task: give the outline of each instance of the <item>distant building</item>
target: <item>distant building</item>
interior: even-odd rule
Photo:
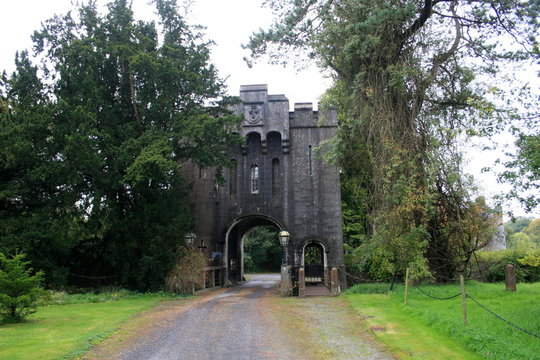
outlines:
[[[502,208],[492,209],[487,206],[486,202],[484,197],[480,197],[476,199],[477,206],[481,208],[482,213],[485,215],[488,220],[492,221],[493,225],[496,226],[496,232],[488,243],[480,250],[487,251],[494,251],[503,250],[507,249],[505,230],[504,232],[503,213]]]

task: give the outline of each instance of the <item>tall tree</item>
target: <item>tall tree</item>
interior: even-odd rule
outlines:
[[[63,284],[68,278],[81,284],[88,280],[108,279],[132,288],[143,289],[159,287],[174,262],[174,251],[193,222],[185,198],[188,186],[181,176],[181,163],[189,160],[203,167],[227,165],[226,146],[239,140],[234,133],[239,119],[228,110],[235,100],[226,96],[224,84],[209,61],[209,47],[196,28],[189,26],[178,12],[175,0],[154,0],[159,23],[136,21],[127,0],[114,0],[108,5],[106,14],[99,14],[96,1],[90,1],[73,12],[47,20],[33,36],[35,54],[41,61],[38,71],[24,52],[17,60],[17,71],[8,79],[4,78],[4,93],[9,109],[2,114],[1,146],[3,171],[0,185],[2,220],[0,248],[7,253],[17,247],[26,252],[36,268],[44,268],[50,283]],[[32,226],[21,225],[20,218],[28,218]]]
[[[509,115],[509,109],[496,105],[493,99],[498,93],[492,84],[485,80],[497,75],[507,64],[535,57],[538,7],[538,1],[492,0],[465,1],[459,0],[348,0],[344,1],[322,0],[272,0],[267,3],[275,10],[278,19],[270,28],[254,34],[246,46],[252,53],[251,61],[268,52],[273,62],[287,61],[291,47],[305,53],[334,75],[334,86],[326,95],[326,101],[341,108],[340,129],[337,149],[346,184],[352,179],[366,190],[359,199],[367,201],[370,242],[365,244],[365,249],[379,276],[400,272],[409,265],[418,276],[431,274],[438,280],[450,279],[465,269],[473,252],[489,239],[493,230],[488,218],[470,198],[469,185],[461,174],[461,155],[455,141],[468,135],[489,133]]]

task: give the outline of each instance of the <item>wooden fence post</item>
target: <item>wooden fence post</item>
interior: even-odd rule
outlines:
[[[462,302],[464,321],[464,326],[467,326],[468,323],[467,318],[466,297],[466,295],[464,281],[464,276],[462,275],[460,275],[460,281]]]
[[[304,268],[300,268],[298,271],[298,287],[299,285],[298,296],[301,297],[305,297],[306,288],[305,285],[305,270]]]
[[[408,294],[409,272],[409,268],[407,267],[406,269],[405,284],[404,300],[404,304],[407,305],[408,299]]]

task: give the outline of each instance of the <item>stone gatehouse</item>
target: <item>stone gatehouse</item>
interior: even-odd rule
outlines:
[[[245,85],[240,88],[241,104],[237,105],[236,113],[245,117],[240,131],[245,140],[245,145],[229,151],[235,166],[223,170],[224,183],[216,182],[216,169],[200,169],[192,164],[185,164],[184,173],[192,184],[191,205],[196,221],[196,245],[204,249],[214,258],[215,264],[225,266],[225,278],[232,282],[241,281],[244,275],[243,262],[243,235],[255,226],[271,225],[290,233],[287,261],[294,279],[299,268],[304,266],[304,253],[307,247],[315,247],[320,250],[320,267],[327,273],[333,267],[339,267],[341,287],[345,288],[339,169],[335,166],[324,162],[316,149],[326,140],[334,136],[337,125],[337,114],[336,110],[313,111],[312,103],[296,103],[293,112],[289,112],[289,100],[283,95],[269,95],[267,85]]]

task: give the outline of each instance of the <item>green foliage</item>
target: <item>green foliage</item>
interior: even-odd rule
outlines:
[[[478,252],[475,257],[475,260],[471,262],[472,277],[476,279],[489,282],[505,281],[505,269],[507,264],[514,264],[516,277],[517,281],[522,282],[535,282],[540,281],[540,263],[539,265],[540,250],[505,250],[490,252]]]
[[[539,243],[540,245],[540,218],[533,220],[522,230],[522,231],[531,237],[534,241]]]
[[[279,243],[278,236],[278,231],[275,227],[259,226],[246,233],[243,244],[244,248],[244,262],[245,272],[251,273],[266,272],[274,272],[279,271],[281,263],[282,253],[282,249]]]
[[[113,288],[103,288],[98,290],[94,289],[71,289],[69,293],[65,291],[45,290],[45,295],[39,301],[38,306],[62,305],[66,305],[86,303],[91,303],[114,302],[139,298],[142,296],[158,296],[166,298],[177,298],[184,297],[187,295],[163,291],[148,293],[142,293],[122,288],[111,287]]]
[[[533,220],[528,218],[518,218],[513,221],[505,223],[505,233],[507,240],[507,244],[508,248],[515,249],[521,252],[531,250],[540,249],[540,219]]]
[[[524,256],[524,257],[517,260],[519,264],[536,268],[540,269],[540,251],[535,254],[528,254]]]
[[[518,217],[508,222],[504,223],[505,231],[505,235],[507,239],[513,234],[521,231],[528,226],[532,219],[525,217]]]
[[[518,232],[511,235],[507,242],[509,244],[510,244],[509,248],[515,249],[521,251],[533,250],[540,247],[538,243],[532,240],[530,236],[526,233],[522,232]]]
[[[304,249],[304,264],[307,265],[315,265],[322,264],[323,262],[323,250],[321,246],[317,245],[307,245]]]
[[[516,127],[513,128],[514,132],[518,134],[518,138],[515,144],[517,148],[517,153],[513,154],[512,159],[504,163],[505,167],[508,169],[499,175],[499,181],[507,183],[512,186],[512,190],[507,196],[507,198],[514,198],[520,201],[526,211],[529,212],[538,207],[540,200],[538,194],[540,187],[540,130],[538,124],[538,113],[530,123],[523,124],[524,129]]]
[[[105,14],[99,14],[96,2],[88,2],[70,13],[47,20],[33,38],[38,65],[34,65],[25,51],[16,57],[16,70],[10,77],[4,76],[0,84],[1,102],[9,104],[8,111],[0,111],[0,252],[24,251],[35,266],[45,270],[47,284],[54,287],[103,285],[104,281],[137,290],[159,289],[175,261],[174,251],[182,242],[183,235],[194,226],[186,198],[189,188],[182,175],[182,163],[189,161],[203,167],[228,165],[227,146],[238,141],[240,136],[233,134],[240,120],[229,109],[236,99],[225,96],[225,86],[210,62],[209,45],[195,27],[188,26],[176,9],[176,1],[154,0],[159,23],[136,21],[127,1],[115,0],[109,4]]]
[[[95,303],[113,301],[118,301],[135,297],[140,296],[140,293],[125,289],[119,288],[117,289],[113,289],[97,291],[91,291],[70,293],[63,291],[58,291],[50,290],[46,291],[46,295],[42,297],[39,303],[40,306],[59,305],[67,305],[81,303]]]
[[[352,247],[356,247],[363,243],[366,237],[368,223],[367,222],[367,192],[364,186],[360,183],[356,177],[342,176],[341,187],[343,226],[344,243]]]
[[[382,278],[403,272],[406,266],[414,267],[415,276],[424,277],[430,273],[439,281],[447,281],[466,268],[474,251],[483,246],[493,233],[493,222],[486,207],[480,208],[470,197],[474,185],[461,175],[461,156],[456,139],[476,134],[491,134],[515,114],[514,110],[494,102],[493,98],[502,94],[478,79],[495,74],[508,63],[535,58],[538,6],[538,2],[492,1],[485,0],[475,2],[394,0],[390,1],[306,1],[274,0],[267,3],[277,14],[275,23],[268,29],[254,33],[246,47],[252,51],[251,60],[269,53],[273,62],[287,61],[291,49],[304,51],[323,68],[334,73],[334,85],[325,96],[324,102],[340,109],[338,134],[332,158],[337,158],[342,171],[345,240],[349,246],[367,248],[360,267],[368,266]],[[509,46],[502,46],[497,41],[509,34],[517,42]]]
[[[5,322],[18,322],[22,321],[29,315],[36,311],[38,300],[45,294],[40,284],[42,283],[44,274],[40,271],[32,275],[33,269],[28,267],[30,262],[24,261],[25,255],[18,254],[9,258],[0,252],[0,315]]]
[[[187,248],[182,246],[177,249],[176,264],[168,274],[166,280],[166,284],[167,290],[173,292],[181,294],[194,294],[197,287],[198,288],[202,288],[205,280],[205,274],[203,269],[209,265],[210,259],[202,252],[198,249],[194,248]]]

